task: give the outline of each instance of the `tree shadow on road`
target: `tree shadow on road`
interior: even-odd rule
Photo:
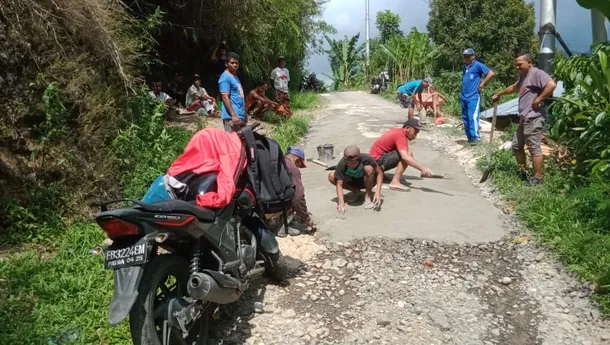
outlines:
[[[225,305],[221,305],[211,321],[210,344],[218,345],[245,344],[247,339],[252,335],[253,326],[251,321],[257,313],[265,313],[265,297],[269,287],[271,286],[275,289],[287,288],[291,284],[289,279],[301,275],[307,269],[306,264],[297,258],[286,256],[285,257],[288,268],[288,279],[279,283],[273,281],[265,277],[251,283],[250,287],[245,291],[238,301]]]

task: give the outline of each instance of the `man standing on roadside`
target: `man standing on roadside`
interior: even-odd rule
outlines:
[[[519,92],[518,106],[520,121],[516,132],[513,139],[512,148],[514,152],[516,160],[520,168],[520,176],[525,182],[525,186],[536,186],[543,183],[542,169],[543,167],[543,156],[541,148],[542,131],[545,124],[545,119],[541,111],[544,100],[552,95],[557,83],[545,72],[537,68],[532,66],[532,58],[530,53],[521,53],[515,60],[515,65],[520,75],[519,79],[515,84],[511,85],[504,90],[494,95],[492,99],[494,102],[498,102],[501,96],[511,93]],[[527,181],[526,162],[526,157],[524,148],[526,144],[531,155],[532,163],[534,171],[534,176],[531,180]]]
[[[424,89],[432,85],[432,78],[427,77],[422,80],[413,80],[406,83],[398,87],[397,92],[397,97],[402,107],[403,107],[408,109],[408,119],[414,119],[414,108],[417,107],[419,111],[423,109],[422,103],[423,105],[421,93]],[[417,100],[415,95],[417,95]]]
[[[281,55],[278,59],[278,66],[271,73],[270,78],[273,82],[275,90],[275,100],[280,106],[283,105],[285,110],[289,112],[289,90],[288,85],[290,80],[290,76],[289,71],[286,67],[286,59]]]
[[[464,66],[463,67],[463,76],[461,96],[462,116],[465,132],[469,143],[474,144],[480,142],[479,130],[480,94],[488,81],[494,76],[494,72],[481,62],[475,59],[475,52],[471,47],[463,51]],[[481,80],[484,75],[484,79]]]
[[[409,165],[420,171],[422,176],[428,177],[432,177],[432,171],[426,167],[417,162],[409,148],[409,142],[416,138],[421,128],[419,120],[415,119],[410,119],[405,122],[401,128],[394,128],[389,130],[374,142],[369,151],[370,155],[375,159],[377,163],[384,172],[396,168],[395,173],[389,185],[389,189],[397,191],[410,191],[410,189],[401,183],[400,178]]]
[[[227,69],[221,75],[218,82],[223,104],[221,116],[225,131],[231,132],[240,128],[247,124],[247,115],[245,109],[245,104],[243,88],[237,75],[239,64],[239,56],[232,52],[227,54],[226,59],[226,65]]]

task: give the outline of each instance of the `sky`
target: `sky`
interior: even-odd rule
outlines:
[[[575,0],[557,0],[556,19],[556,29],[568,46],[573,52],[584,52],[588,50],[592,40],[590,11],[579,6]],[[364,42],[365,32],[365,0],[330,0],[324,7],[323,19],[337,29],[336,38],[341,38],[345,35],[350,37],[361,31],[361,42]],[[370,0],[370,37],[378,36],[378,31],[374,25],[376,13],[380,11],[388,9],[400,15],[402,32],[407,32],[414,26],[420,31],[426,32],[426,25],[428,20],[429,4],[427,0]],[[309,56],[308,70],[317,73],[319,79],[327,80],[323,73],[332,74],[327,57],[322,55]],[[534,0],[536,15],[536,32],[538,31],[540,6],[540,0]],[[557,41],[556,46],[561,47]]]

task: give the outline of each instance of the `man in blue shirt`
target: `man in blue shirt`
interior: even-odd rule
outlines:
[[[468,142],[475,144],[480,141],[479,130],[479,125],[480,93],[488,81],[494,76],[494,72],[481,62],[475,59],[475,52],[471,47],[463,51],[464,62],[463,71],[463,78],[461,96],[462,115],[463,123]],[[483,80],[480,80],[485,76]]]
[[[230,132],[246,125],[248,120],[245,108],[244,92],[239,79],[236,74],[239,67],[239,56],[231,51],[226,58],[226,69],[221,75],[218,82],[223,104],[221,115],[225,131]]]
[[[397,97],[400,102],[401,106],[408,109],[408,119],[412,119],[414,116],[414,107],[417,106],[418,110],[422,110],[422,102],[421,93],[423,89],[429,87],[427,86],[432,86],[432,79],[428,77],[422,80],[413,80],[399,86],[397,90]],[[417,94],[419,99],[417,101],[413,95]]]

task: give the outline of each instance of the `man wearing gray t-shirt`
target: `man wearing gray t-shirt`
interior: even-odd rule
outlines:
[[[526,144],[531,155],[532,163],[534,170],[534,177],[530,180],[526,182],[526,186],[535,186],[543,183],[543,179],[542,175],[543,157],[541,146],[542,132],[545,124],[545,120],[541,110],[545,98],[551,96],[556,86],[556,82],[545,72],[537,68],[532,65],[532,56],[528,53],[521,53],[515,60],[515,66],[520,75],[519,80],[515,84],[511,85],[504,90],[494,95],[491,99],[495,102],[499,101],[500,96],[515,92],[519,92],[518,107],[520,119],[519,124],[512,143],[512,150],[514,151],[516,160],[520,168],[520,173],[523,179],[527,181],[526,164],[526,157],[524,148]]]

